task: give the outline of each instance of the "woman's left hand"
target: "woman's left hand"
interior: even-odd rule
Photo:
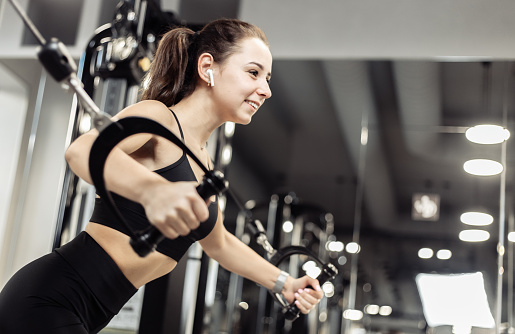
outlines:
[[[314,279],[308,276],[306,276],[296,279],[290,278],[289,276],[282,293],[285,299],[291,304],[294,300],[301,313],[306,314],[314,307],[318,304],[324,295],[319,283],[317,279]]]

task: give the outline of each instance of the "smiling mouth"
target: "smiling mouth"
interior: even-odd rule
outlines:
[[[251,101],[246,100],[245,102],[250,105],[255,109],[257,110],[259,107],[260,106],[256,103]]]

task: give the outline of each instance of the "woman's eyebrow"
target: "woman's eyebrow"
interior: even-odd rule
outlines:
[[[262,70],[264,70],[264,68],[262,64],[255,62],[251,61],[253,62],[249,62],[248,64],[252,64],[257,66]],[[271,76],[271,72],[268,72],[267,75],[268,76],[270,77]]]

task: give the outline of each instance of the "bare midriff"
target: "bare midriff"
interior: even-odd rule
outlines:
[[[172,271],[178,262],[165,255],[154,251],[145,257],[141,257],[135,253],[130,244],[130,237],[118,231],[106,226],[91,222],[86,225],[85,230],[110,256],[118,266],[122,272],[135,287],[139,288],[147,283]]]

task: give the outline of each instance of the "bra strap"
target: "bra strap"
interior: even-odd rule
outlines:
[[[172,109],[169,109],[175,118],[177,122],[178,126],[181,136],[181,138],[184,143],[185,139],[184,141],[184,135],[179,121],[176,115],[173,111]]]
[[[181,136],[182,141],[185,142],[183,132],[179,121],[176,115],[173,111],[172,109],[169,109],[175,118],[177,122]],[[210,159],[208,159],[207,164],[207,168],[210,169],[211,169],[211,163]]]

